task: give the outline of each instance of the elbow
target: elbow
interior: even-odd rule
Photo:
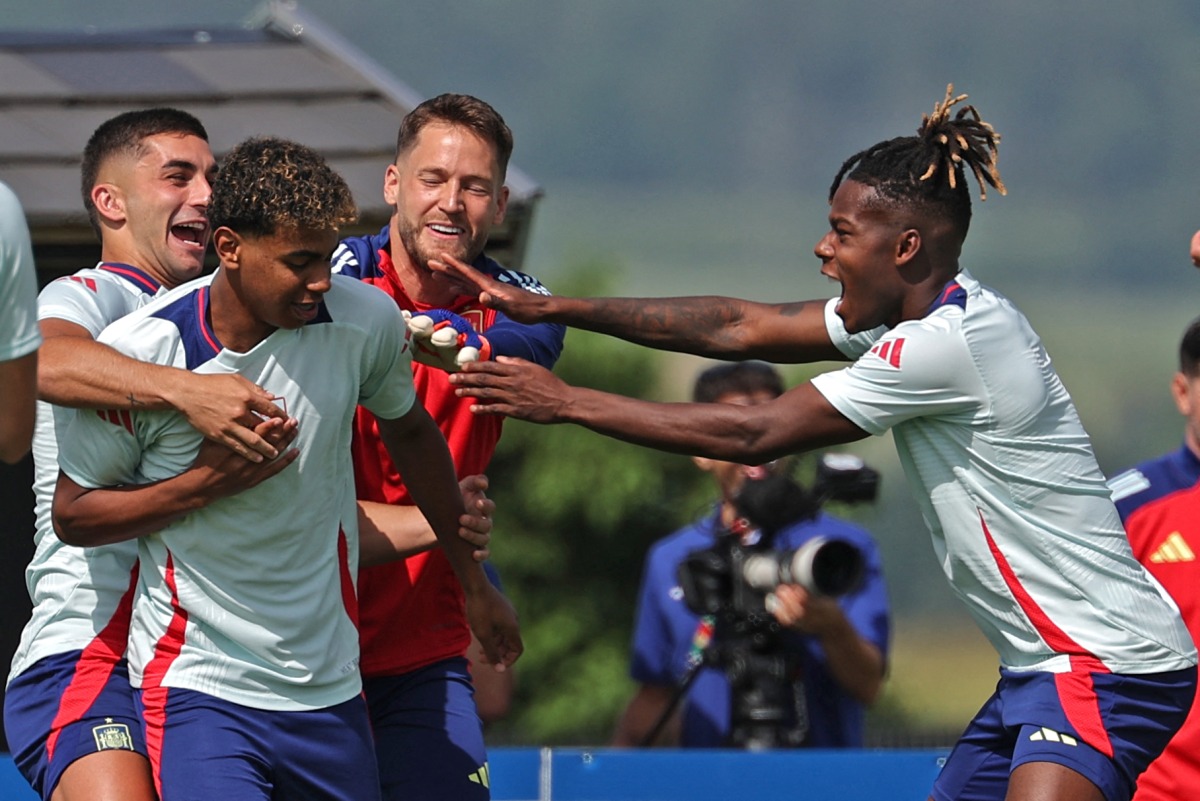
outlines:
[[[55,535],[65,545],[76,547],[87,547],[101,544],[95,540],[92,530],[87,526],[84,518],[75,512],[70,504],[62,504],[55,502],[52,508],[52,523]]]

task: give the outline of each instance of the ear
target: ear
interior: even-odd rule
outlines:
[[[396,164],[393,163],[388,165],[385,171],[383,190],[383,195],[385,202],[390,206],[396,206],[399,195],[400,172]]]
[[[922,249],[922,238],[919,229],[909,227],[898,234],[895,247],[895,256],[897,265],[903,265],[913,260]]]
[[[492,225],[498,225],[503,222],[506,212],[507,204],[509,197],[509,187],[503,184],[500,189],[497,205],[497,211],[492,221]]]
[[[228,227],[223,226],[218,228],[213,232],[212,239],[214,250],[220,261],[222,268],[237,270],[240,266],[240,250],[242,241],[239,235]]]
[[[1179,412],[1185,417],[1190,417],[1193,411],[1192,407],[1190,387],[1191,381],[1183,372],[1177,372],[1173,378],[1171,386],[1171,394]]]
[[[116,185],[108,183],[98,183],[91,188],[90,198],[99,215],[106,220],[113,223],[120,223],[126,221],[126,213],[123,196],[120,189]]]

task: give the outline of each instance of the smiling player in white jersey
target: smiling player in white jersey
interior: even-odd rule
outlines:
[[[647,299],[524,298],[447,257],[441,267],[477,285],[484,300],[519,320],[543,319],[585,327],[653,346],[714,357],[800,362],[854,358],[853,366],[818,376],[769,403],[747,407],[695,404],[653,404],[568,386],[544,370],[510,360],[468,365],[451,379],[463,393],[479,398],[476,413],[512,415],[540,422],[573,422],[632,442],[714,458],[759,463],[793,452],[849,442],[890,430],[948,579],[1001,656],[1001,683],[953,750],[930,795],[934,799],[1116,801],[1130,798],[1139,775],[1185,719],[1196,684],[1196,651],[1177,611],[1135,561],[1076,410],[1030,324],[1013,305],[960,270],[958,260],[971,218],[967,168],[981,186],[1004,190],[996,168],[998,136],[970,105],[949,113],[964,98],[949,91],[913,136],[887,139],[845,161],[830,189],[830,229],[814,248],[823,274],[842,285],[840,299],[765,305],[725,298]]]
[[[254,792],[308,793],[315,797],[375,798],[378,788],[359,688],[354,577],[357,567],[357,518],[349,451],[349,422],[359,401],[376,412],[397,465],[403,465],[419,504],[464,582],[472,624],[494,659],[510,659],[515,622],[506,601],[491,586],[456,531],[463,506],[444,441],[413,395],[406,329],[396,307],[373,290],[329,275],[339,225],[353,218],[353,203],[343,181],[313,152],[292,143],[271,139],[247,141],[228,156],[210,208],[221,267],[215,277],[187,284],[117,323],[102,338],[124,352],[162,364],[209,372],[239,372],[287,404],[298,433],[296,460],[270,481],[198,509],[163,512],[154,499],[176,485],[196,454],[201,438],[179,415],[170,412],[78,413],[59,457],[64,468],[55,499],[55,524],[63,540],[86,546],[139,537],[141,569],[131,632],[130,669],[145,709],[148,745],[161,798],[255,797]],[[198,732],[206,732],[204,760],[194,752]]]

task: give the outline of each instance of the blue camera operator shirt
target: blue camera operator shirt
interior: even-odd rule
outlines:
[[[716,513],[654,543],[645,561],[634,630],[631,676],[638,683],[661,686],[678,685],[705,645],[712,629],[686,605],[677,575],[679,566],[690,553],[715,546],[722,528]],[[859,588],[838,601],[857,632],[887,656],[890,626],[887,598],[878,548],[869,534],[860,528],[822,513],[815,518],[785,527],[776,535],[775,550],[790,551],[819,535],[848,542],[862,551],[865,575]],[[865,709],[845,692],[827,671],[825,654],[817,638],[786,631],[780,642],[797,654],[810,724],[805,746],[823,748],[862,747]],[[681,745],[685,747],[723,747],[730,731],[731,688],[722,669],[705,665],[701,668],[683,700]]]

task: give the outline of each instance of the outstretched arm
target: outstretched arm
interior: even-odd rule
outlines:
[[[94,340],[87,328],[65,320],[50,318],[40,321],[44,340],[39,359],[38,390],[42,399],[60,406],[80,408],[147,409],[177,409],[204,438],[218,442],[242,456],[255,461],[274,458],[279,452],[253,430],[260,416],[285,418],[285,412],[272,402],[272,396],[243,377],[235,374],[209,375],[138,361]]]
[[[824,320],[825,299],[774,305],[717,296],[662,298],[579,298],[531,293],[493,279],[447,254],[429,265],[479,295],[481,302],[519,321],[557,323],[610,335],[644,346],[720,359],[763,359],[779,363],[798,363],[847,359],[829,339]]]
[[[493,362],[473,363],[449,378],[458,395],[479,399],[470,409],[477,414],[501,414],[538,423],[574,423],[611,437],[661,450],[757,465],[792,453],[864,439],[868,434],[839,413],[810,383],[802,384],[768,403],[743,406],[730,404],[656,403],[568,385],[551,372],[518,359],[501,358]]]

